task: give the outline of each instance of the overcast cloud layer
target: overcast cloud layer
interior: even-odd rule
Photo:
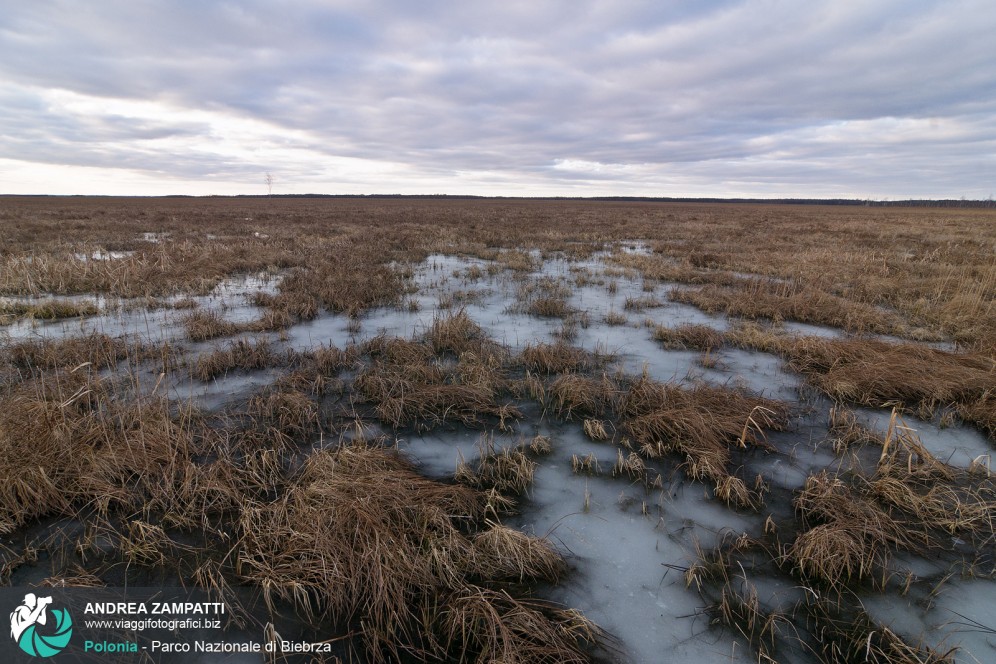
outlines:
[[[912,198],[986,198],[996,193],[996,12],[991,0],[625,2],[620,0],[457,2],[421,0],[335,2],[47,1],[0,0],[0,193],[193,194],[266,193],[265,172],[273,173],[275,193],[463,193],[489,195],[594,195]]]

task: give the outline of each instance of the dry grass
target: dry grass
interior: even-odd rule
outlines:
[[[670,292],[670,300],[695,306],[709,313],[723,313],[729,316],[750,319],[789,320],[838,328],[857,333],[902,334],[907,332],[899,316],[871,305],[855,302],[815,289],[778,282],[751,280],[739,284],[735,287],[708,285],[698,289],[676,288]]]
[[[827,600],[811,602],[809,611],[818,628],[812,631],[819,649],[814,652],[825,664],[849,663],[890,664],[954,664],[957,647],[942,652],[923,643],[912,645],[887,626],[877,623],[864,611],[842,611],[840,607]]]
[[[290,389],[279,391],[265,391],[250,398],[247,409],[248,414],[254,421],[256,431],[262,434],[261,446],[279,449],[290,448],[305,439],[318,433],[321,427],[317,405],[306,393]]]
[[[352,347],[342,350],[330,344],[300,352],[289,352],[290,371],[277,379],[273,385],[279,389],[306,392],[315,396],[322,396],[331,392],[344,392],[345,384],[335,377],[338,373],[353,366],[357,358],[356,350]]]
[[[140,355],[143,351],[142,347],[132,344],[121,338],[113,338],[105,334],[92,333],[85,336],[64,338],[56,340],[48,339],[14,342],[3,345],[4,357],[0,363],[28,372],[35,372],[65,367],[70,369],[86,364],[96,369],[106,369],[114,366],[131,355]]]
[[[627,297],[624,302],[624,308],[626,311],[637,312],[642,312],[649,308],[654,308],[663,306],[663,302],[652,296],[646,296],[642,297]]]
[[[423,431],[446,422],[458,422],[466,426],[479,427],[496,420],[499,428],[505,430],[522,414],[509,398],[511,384],[507,377],[507,351],[488,339],[464,313],[436,320],[423,341],[376,338],[365,344],[364,350],[373,360],[355,377],[354,386],[359,394],[374,405],[379,418],[395,427],[413,426]],[[461,351],[457,362],[436,355],[436,349],[446,356]]]
[[[536,463],[530,460],[522,448],[505,448],[500,451],[495,451],[492,437],[484,436],[479,442],[478,446],[481,451],[481,457],[474,468],[460,458],[455,475],[456,480],[464,484],[480,489],[494,489],[500,493],[518,495],[524,493],[533,481]]]
[[[765,446],[764,431],[784,429],[787,424],[787,408],[785,404],[725,388],[700,386],[689,390],[670,384],[658,383],[645,376],[635,382],[622,394],[618,408],[623,417],[622,429],[634,442],[644,456],[654,458],[676,453],[685,457],[684,470],[695,479],[708,479],[732,489],[737,488],[728,484],[731,447]],[[738,496],[739,492],[733,491],[727,495]]]
[[[881,442],[873,431],[859,424],[853,412],[841,406],[835,406],[830,408],[828,427],[831,442],[835,453],[842,454],[853,447]]]
[[[777,643],[781,637],[780,627],[789,620],[777,612],[767,612],[761,605],[756,588],[749,581],[743,581],[738,588],[728,580],[721,590],[719,601],[707,610],[715,616],[714,621],[738,632],[757,653],[759,663],[775,662]]]
[[[180,321],[186,330],[188,338],[192,341],[199,342],[237,334],[243,330],[240,326],[227,320],[219,313],[215,311],[208,311],[194,310]]]
[[[547,277],[538,279],[524,282],[519,288],[517,295],[518,304],[510,308],[517,311],[521,310],[535,316],[565,318],[577,312],[567,303],[572,294],[572,289],[565,282]]]
[[[576,310],[569,306],[565,298],[544,296],[533,299],[529,304],[527,308],[528,313],[541,317],[555,317],[562,318],[566,317]]]
[[[105,514],[112,506],[135,509],[160,495],[170,494],[182,475],[185,462],[197,448],[186,422],[173,416],[170,403],[162,398],[141,397],[109,380],[94,378],[86,368],[73,372],[53,372],[25,381],[0,396],[0,478],[0,532],[8,533],[20,525],[46,514],[72,514],[85,505]]]
[[[713,551],[697,550],[696,558],[685,571],[686,584],[696,588],[705,601],[713,623],[725,626],[746,640],[760,662],[767,664],[812,656],[824,664],[859,663],[942,664],[954,662],[955,648],[945,650],[925,644],[922,635],[918,642],[874,621],[865,611],[858,596],[841,588],[815,589],[807,585],[795,586],[801,597],[788,607],[778,595],[762,595],[750,579],[770,574],[777,551],[746,535],[735,536],[728,532]],[[771,588],[767,578],[764,588]]]
[[[421,428],[445,423],[508,427],[519,414],[514,399],[534,397],[552,414],[618,434],[621,446],[612,474],[646,482],[647,467],[673,454],[690,476],[710,482],[719,501],[758,509],[765,488],[735,468],[752,448],[765,448],[765,431],[785,427],[784,406],[735,391],[597,378],[601,358],[564,344],[534,346],[512,359],[458,311],[411,341],[380,339],[353,350],[323,349],[286,356],[287,374],[225,418],[203,427],[188,407],[141,391],[147,373],[173,366],[172,348],[148,349],[100,335],[70,341],[5,344],[0,412],[2,459],[27,459],[0,468],[0,531],[16,540],[45,515],[88,516],[78,549],[89,557],[172,571],[218,592],[247,581],[258,584],[277,610],[282,597],[307,617],[329,617],[342,634],[364,633],[362,660],[581,661],[600,632],[580,615],[528,599],[521,585],[557,579],[565,570],[552,546],[485,520],[513,506],[509,495],[528,487],[530,454],[549,450],[549,440],[481,461],[479,488],[428,481],[390,451],[368,448],[359,434],[353,448],[319,452],[306,461],[309,440],[333,430],[326,418],[378,416],[389,426]],[[258,320],[232,326],[211,313],[185,319],[191,340],[280,330],[328,311],[347,314],[356,333],[368,308],[411,303],[413,267],[431,253],[463,254],[497,262],[462,277],[500,276],[521,282],[520,310],[563,317],[562,338],[577,336],[586,319],[568,306],[571,290],[591,277],[575,270],[568,280],[530,279],[541,257],[586,257],[621,240],[646,239],[650,254],[615,251],[606,278],[640,279],[656,293],[665,281],[691,285],[674,297],[741,317],[818,322],[853,331],[887,331],[915,340],[947,338],[964,351],[948,355],[907,344],[796,340],[748,322],[725,334],[726,343],[782,354],[813,383],[840,401],[958,415],[994,435],[996,419],[991,360],[996,349],[996,265],[991,254],[996,227],[992,211],[594,202],[300,199],[6,199],[0,214],[0,295],[34,296],[96,294],[135,299],[123,307],[162,306],[163,299],[207,294],[225,278],[261,273],[277,282],[275,295],[257,295],[251,302],[266,309]],[[984,468],[957,472],[929,456],[897,427],[883,439],[873,440],[842,415],[833,428],[841,450],[882,445],[881,459],[873,469],[839,476],[846,489],[800,493],[800,530],[779,521],[779,530],[795,538],[749,554],[777,560],[828,589],[877,576],[892,550],[906,548],[919,555],[956,536],[974,551],[992,540],[993,491]],[[790,618],[822,661],[943,662],[948,656],[913,647],[882,626],[863,621],[851,601],[830,593],[840,612],[805,606]],[[764,657],[777,655],[773,640],[793,637],[768,620],[777,614],[727,570],[710,605]],[[232,555],[183,548],[232,530],[232,518],[240,519]],[[5,558],[0,574],[54,552],[28,549]],[[237,341],[219,366],[258,366],[254,352],[235,360]],[[77,260],[100,249],[135,253],[110,260]],[[58,578],[91,582],[96,576],[66,568]],[[751,570],[747,551],[727,564]],[[96,377],[103,368],[113,368],[121,380]],[[157,243],[140,236],[145,230],[162,233]]]
[[[978,353],[951,353],[908,343],[898,344],[871,339],[852,339],[832,340],[804,337],[784,344],[784,352],[792,367],[806,376],[813,384],[836,400],[852,402],[878,407],[902,406],[929,418],[938,408],[949,406],[957,408],[962,417],[990,431],[996,403],[991,394],[996,381],[996,360]]]
[[[636,273],[650,283],[669,281],[705,285],[702,306],[769,317],[814,319],[854,330],[894,329],[913,338],[945,336],[986,350],[996,336],[996,266],[991,255],[996,228],[992,211],[967,209],[735,205],[622,202],[310,199],[233,200],[229,199],[83,199],[7,198],[2,214],[7,232],[0,242],[0,294],[21,295],[100,293],[124,297],[206,292],[224,277],[259,272],[288,273],[280,295],[304,296],[332,311],[359,312],[371,306],[395,303],[408,286],[407,266],[435,250],[477,256],[524,273],[537,267],[538,256],[518,248],[535,246],[546,257],[558,251],[575,257],[624,239],[645,238],[652,254],[613,251],[618,273]],[[135,251],[133,255],[111,260],[76,260],[73,255],[100,249]],[[160,234],[156,243],[140,236],[148,228]]]
[[[548,374],[583,371],[592,369],[604,362],[604,358],[599,357],[581,349],[562,342],[551,344],[545,343],[527,344],[518,357],[518,363],[527,370],[542,374]]]
[[[724,341],[724,334],[706,325],[685,323],[675,327],[661,326],[655,326],[652,337],[666,348],[673,349],[689,349],[707,351],[720,347]]]
[[[924,447],[914,432],[894,412],[888,432],[882,442],[882,451],[874,474],[868,483],[867,492],[890,510],[905,515],[906,521],[926,531],[925,537],[931,537],[931,531],[935,531],[934,540],[943,541],[945,535],[955,535],[963,539],[981,542],[991,541],[996,534],[996,485],[988,471],[976,472],[950,466],[937,459]]]
[[[606,376],[596,379],[573,373],[564,373],[551,382],[547,391],[549,402],[548,406],[559,418],[570,420],[576,417],[584,418],[604,415],[611,407],[620,388]]]
[[[393,660],[405,652],[421,659],[448,655],[466,658],[516,657],[516,661],[589,661],[583,650],[585,635],[565,628],[572,623],[562,611],[480,585],[510,580],[556,579],[564,568],[559,556],[547,543],[483,520],[487,504],[482,494],[467,487],[443,485],[418,475],[410,463],[389,450],[354,446],[312,455],[284,498],[276,503],[254,505],[243,512],[239,560],[243,575],[261,587],[270,603],[278,598],[291,603],[310,621],[322,616],[338,625],[363,624],[362,636],[368,656],[377,661]]]
[[[604,317],[603,321],[606,325],[613,326],[619,326],[627,324],[628,320],[625,314],[612,310],[610,310]]]
[[[478,325],[462,309],[454,314],[435,317],[430,328],[424,337],[436,355],[450,354],[458,357],[468,352],[485,361],[493,362],[506,360],[507,351],[490,339]]]
[[[0,302],[0,325],[7,325],[18,319],[23,318],[31,320],[52,320],[90,316],[98,314],[100,309],[94,303],[83,301],[79,302],[57,299],[52,300]]]
[[[576,455],[572,455],[571,464],[573,474],[581,474],[591,476],[595,476],[600,474],[600,468],[596,456],[592,453],[582,456]]]
[[[206,381],[216,378],[236,369],[247,371],[257,370],[277,365],[282,359],[266,338],[257,338],[253,340],[246,338],[240,338],[231,342],[224,348],[218,349],[208,354],[198,357],[191,370],[191,375],[202,381]]]
[[[806,530],[797,537],[789,552],[799,570],[806,578],[820,581],[831,586],[872,578],[886,566],[893,549],[910,549],[915,543],[907,529],[875,502],[853,490],[841,479],[823,472],[808,478],[804,488],[795,500],[794,504]]]

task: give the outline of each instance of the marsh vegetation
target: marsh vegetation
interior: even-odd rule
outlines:
[[[982,662],[996,657],[989,607],[996,571],[996,492],[990,462],[996,431],[996,215],[986,210],[540,201],[288,199],[7,199],[0,204],[0,582],[13,585],[192,584],[238,605],[239,628],[259,633],[288,616],[317,640],[333,639],[346,661],[657,661],[681,656],[693,662]]]

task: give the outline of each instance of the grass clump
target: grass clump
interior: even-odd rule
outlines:
[[[732,287],[709,284],[698,289],[676,288],[670,292],[670,300],[695,306],[709,313],[724,313],[729,316],[749,319],[790,320],[838,328],[855,333],[897,334],[903,332],[905,328],[899,317],[872,305],[846,299],[815,288],[761,279],[747,281]]]
[[[175,504],[175,490],[190,456],[199,449],[183,414],[173,414],[170,402],[163,398],[139,397],[129,386],[94,377],[86,368],[74,372],[56,371],[22,382],[0,396],[0,528],[4,534],[32,519],[51,513],[71,515],[84,504],[105,515],[112,505],[132,510],[159,498]]]
[[[457,467],[455,478],[461,483],[480,489],[493,489],[502,494],[523,494],[532,483],[537,464],[528,458],[524,448],[507,447],[499,451],[495,450],[493,438],[485,436],[479,441],[478,446],[481,451],[481,456],[474,468],[461,459]]]
[[[424,337],[434,353],[438,355],[449,354],[458,357],[467,352],[473,353],[480,358],[503,360],[507,354],[501,346],[489,338],[483,330],[470,317],[463,309],[448,316],[436,316]]]
[[[573,373],[563,373],[550,384],[547,392],[549,400],[548,406],[560,418],[570,420],[576,417],[591,417],[604,415],[613,403],[619,387],[604,375],[600,380]]]
[[[241,338],[231,342],[224,348],[199,357],[191,370],[191,374],[199,380],[208,381],[236,369],[247,371],[257,370],[273,366],[279,363],[281,359],[266,338],[258,338],[253,340],[246,338]]]
[[[626,311],[641,312],[649,308],[655,308],[663,306],[664,303],[655,297],[651,296],[646,296],[642,297],[627,297],[624,302],[624,308]]]
[[[440,324],[434,337],[442,350],[464,347],[478,347],[483,356],[469,350],[462,353],[455,365],[436,356],[429,342],[379,338],[367,343],[365,347],[373,361],[355,377],[354,385],[360,395],[374,404],[378,417],[396,427],[413,426],[424,431],[445,422],[460,422],[466,426],[479,427],[491,419],[497,419],[499,428],[506,428],[522,414],[511,402],[504,399],[510,385],[501,358],[506,354],[489,340],[481,338],[453,337],[442,343],[441,327],[452,332],[454,319],[466,331],[480,332],[476,325],[466,325],[458,316]]]
[[[35,301],[0,302],[0,325],[7,325],[20,318],[26,318],[32,320],[54,320],[98,315],[100,309],[93,302],[52,299],[51,300]]]
[[[599,358],[579,348],[563,342],[528,344],[519,355],[517,362],[526,369],[533,372],[543,374],[549,374],[590,370],[599,364]]]
[[[220,313],[213,311],[194,310],[180,320],[185,329],[188,337],[191,341],[199,342],[227,336],[231,336],[241,331],[240,326],[225,319]]]
[[[623,429],[640,448],[641,453],[652,458],[671,453],[686,455],[686,470],[694,478],[720,480],[727,476],[731,447],[764,446],[765,429],[780,430],[786,427],[788,411],[785,404],[727,388],[700,386],[689,389],[654,381],[645,376],[636,381],[621,395],[619,409],[623,417]]]
[[[888,562],[891,548],[910,548],[913,543],[905,529],[881,507],[854,491],[840,478],[831,476],[824,471],[808,478],[803,489],[794,501],[796,510],[807,529],[798,536],[788,552],[803,576],[831,586],[874,577]]]
[[[567,616],[547,605],[513,597],[508,591],[491,589],[495,582],[558,578],[564,563],[548,544],[483,520],[488,504],[483,494],[469,487],[442,484],[418,475],[412,464],[393,451],[356,445],[312,454],[282,500],[250,505],[243,513],[238,557],[245,577],[261,587],[269,603],[279,598],[292,603],[307,620],[327,619],[341,626],[363,625],[360,635],[367,656],[376,661],[394,660],[404,653],[421,659],[514,656],[515,661],[587,661],[582,635],[565,630]]]
[[[652,334],[653,339],[661,343],[665,348],[674,349],[687,349],[707,351],[720,347],[724,341],[724,334],[706,325],[685,323],[675,327],[661,326],[656,326]]]
[[[836,400],[878,407],[890,407],[899,404],[928,418],[940,407],[953,405],[966,420],[974,422],[991,433],[995,401],[992,396],[993,386],[996,382],[996,361],[981,354],[948,352],[908,343],[897,344],[873,339],[823,339],[804,337],[787,344],[784,351],[792,367],[805,375],[810,382]]]
[[[61,367],[72,368],[88,363],[93,369],[106,369],[114,366],[131,355],[142,355],[143,349],[139,346],[131,345],[124,338],[113,338],[103,333],[91,333],[84,336],[59,339],[44,339],[9,343],[4,346],[5,358],[1,362],[18,369],[33,372],[56,369]]]

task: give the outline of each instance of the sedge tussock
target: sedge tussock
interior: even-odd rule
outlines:
[[[932,529],[945,534],[987,541],[996,534],[996,485],[988,474],[973,473],[971,468],[967,470],[950,466],[937,459],[925,448],[916,435],[902,420],[894,409],[875,472],[867,483],[867,492],[888,508],[904,516],[907,521],[917,524],[928,531]]]
[[[655,326],[652,337],[666,348],[673,349],[686,349],[708,351],[717,348],[723,344],[725,334],[706,325],[685,323],[675,327]]]
[[[583,422],[583,431],[588,438],[598,441],[604,441],[612,439],[612,434],[606,429],[606,422],[596,419],[585,419]]]
[[[552,344],[542,343],[526,346],[518,357],[518,363],[529,371],[541,374],[548,374],[585,371],[598,365],[598,359],[582,349],[562,342]]]
[[[941,406],[957,405],[966,419],[988,429],[985,404],[996,379],[996,361],[979,353],[953,353],[908,343],[899,344],[872,339],[824,339],[802,337],[787,345],[784,351],[792,367],[805,375],[813,384],[836,400],[886,408],[900,402],[905,408],[929,414]]]
[[[499,428],[505,430],[522,414],[515,406],[502,398],[510,386],[505,375],[506,371],[499,356],[494,354],[479,355],[469,350],[462,352],[455,367],[436,357],[431,346],[423,342],[378,337],[365,344],[364,349],[374,360],[355,377],[354,386],[363,397],[374,403],[378,417],[396,427],[415,426],[420,429],[428,429],[448,421],[478,428],[490,420],[497,419]]]
[[[777,642],[780,636],[779,628],[782,623],[787,622],[786,617],[774,612],[767,612],[761,605],[756,587],[745,579],[737,587],[728,581],[722,588],[719,601],[706,609],[709,613],[715,616],[714,621],[737,631],[757,653],[759,662],[775,662],[774,656]]]
[[[627,297],[624,302],[624,308],[626,311],[641,312],[649,308],[655,308],[663,306],[664,303],[658,299],[652,296],[646,296],[642,297]]]
[[[840,662],[866,662],[872,664],[954,664],[957,648],[941,651],[923,643],[911,643],[887,626],[877,623],[863,610],[851,611],[843,610],[831,600],[817,600],[808,603],[807,611],[809,618],[817,628],[810,630],[815,638],[817,649],[813,652],[826,664],[836,664]]]
[[[625,474],[632,480],[642,480],[646,478],[647,470],[644,460],[636,452],[631,452],[624,457],[622,450],[617,450],[617,460],[611,471],[613,478]]]
[[[543,435],[536,435],[529,443],[529,448],[532,453],[538,455],[546,455],[552,452],[551,438]]]
[[[32,320],[54,320],[90,316],[96,315],[99,311],[98,307],[92,302],[76,302],[68,300],[53,299],[40,301],[0,302],[0,326],[7,325],[20,318]]]
[[[460,661],[491,662],[520,662],[532,664],[559,662],[566,664],[579,664],[590,661],[584,647],[602,639],[602,633],[589,621],[553,605],[535,600],[515,599],[506,591],[469,586],[447,597],[438,609],[440,618],[436,629],[445,652],[453,653]]]
[[[491,451],[483,454],[474,469],[461,460],[458,465],[455,477],[461,483],[482,489],[494,489],[504,494],[523,494],[532,483],[537,464],[528,458],[520,448],[504,448],[499,452]]]
[[[215,311],[194,310],[181,320],[188,337],[191,341],[199,342],[227,336],[231,336],[241,331],[240,326],[227,320],[219,313]]]
[[[527,306],[527,312],[535,316],[542,317],[547,317],[564,318],[575,312],[575,309],[570,306],[565,298],[548,296],[544,296],[533,299]]]
[[[489,522],[490,528],[476,535],[472,541],[479,557],[475,564],[486,571],[485,577],[492,580],[502,580],[522,582],[532,579],[541,579],[551,582],[556,582],[566,570],[564,560],[546,539],[529,536],[517,530],[495,523]]]
[[[727,475],[715,480],[714,492],[716,496],[732,507],[759,509],[762,501],[760,493],[752,492],[743,480],[732,475]]]
[[[551,407],[556,415],[562,419],[571,420],[575,416],[586,417],[603,415],[612,404],[618,388],[611,380],[604,376],[598,380],[573,373],[565,373],[557,378],[549,385],[548,392]],[[608,437],[597,438],[602,441]]]
[[[603,321],[606,325],[613,326],[621,326],[627,324],[628,320],[625,314],[611,310],[605,314]]]
[[[436,316],[424,337],[434,353],[438,355],[449,353],[457,357],[467,352],[471,352],[477,356],[488,360],[492,358],[503,359],[506,352],[501,346],[490,339],[473,319],[462,309],[456,313],[445,317]]]
[[[907,529],[873,501],[852,490],[843,480],[824,471],[808,478],[803,489],[793,503],[804,524],[810,527],[799,535],[789,549],[789,554],[800,572],[807,578],[817,579],[832,587],[842,583],[869,578],[885,566],[890,557],[890,549],[910,549],[915,543]]]
[[[750,319],[788,320],[829,326],[857,333],[891,334],[904,332],[905,328],[899,317],[868,304],[851,301],[818,289],[781,282],[759,279],[743,281],[732,287],[709,284],[697,289],[677,288],[671,290],[670,297],[673,301],[690,304],[710,313],[724,313],[729,316]]]
[[[529,650],[570,644],[566,654],[586,662],[575,639],[567,639],[558,627],[557,615],[544,611],[525,613],[528,605],[506,593],[473,584],[469,581],[556,579],[564,563],[548,543],[482,520],[488,508],[485,495],[469,487],[442,484],[418,475],[412,464],[392,450],[355,445],[313,453],[284,497],[275,503],[256,503],[243,510],[239,556],[241,575],[260,586],[270,603],[278,597],[293,604],[301,616],[313,622],[325,618],[336,624],[362,623],[366,652],[376,661],[388,660],[401,651],[424,657],[444,652],[492,653],[504,639],[488,640],[489,630],[512,634],[517,661],[529,661]],[[527,616],[531,636],[517,634]],[[475,523],[488,526],[473,534]]]
[[[830,408],[828,426],[831,444],[835,453],[840,455],[852,447],[871,444],[881,444],[879,437],[872,431],[858,423],[853,411],[841,406],[834,406]]]
[[[571,464],[573,474],[582,474],[590,476],[595,476],[600,474],[600,470],[597,458],[593,453],[581,456],[577,455],[572,455]]]
[[[75,505],[88,504],[104,514],[113,504],[136,509],[158,492],[174,487],[185,460],[197,450],[188,425],[173,412],[169,401],[161,397],[140,397],[109,379],[98,379],[81,370],[74,372],[50,372],[22,383],[0,396],[0,474],[5,480],[0,486],[0,522],[8,529],[48,513],[70,514]]]
[[[241,338],[229,342],[225,348],[219,348],[208,354],[198,357],[190,372],[193,376],[202,381],[206,381],[216,378],[236,369],[247,371],[262,369],[276,365],[281,359],[266,338],[259,338],[253,339]]]
[[[243,435],[243,443],[249,448],[272,448],[280,450],[290,449],[320,431],[321,425],[317,404],[304,392],[291,389],[278,391],[266,390],[249,398],[247,413],[252,422],[252,428]]]
[[[99,333],[91,333],[80,337],[70,337],[58,340],[46,339],[8,343],[3,348],[6,356],[4,363],[22,370],[37,371],[46,369],[71,368],[87,364],[96,369],[111,368],[131,354],[141,354],[141,347],[129,345],[126,340]]]
[[[689,390],[672,384],[659,383],[644,376],[633,383],[620,397],[618,409],[624,417],[622,428],[644,455],[655,457],[676,453],[685,457],[687,473],[694,478],[728,482],[731,447],[738,446],[765,447],[764,430],[781,430],[787,426],[787,407],[784,403],[725,388],[698,386]]]

